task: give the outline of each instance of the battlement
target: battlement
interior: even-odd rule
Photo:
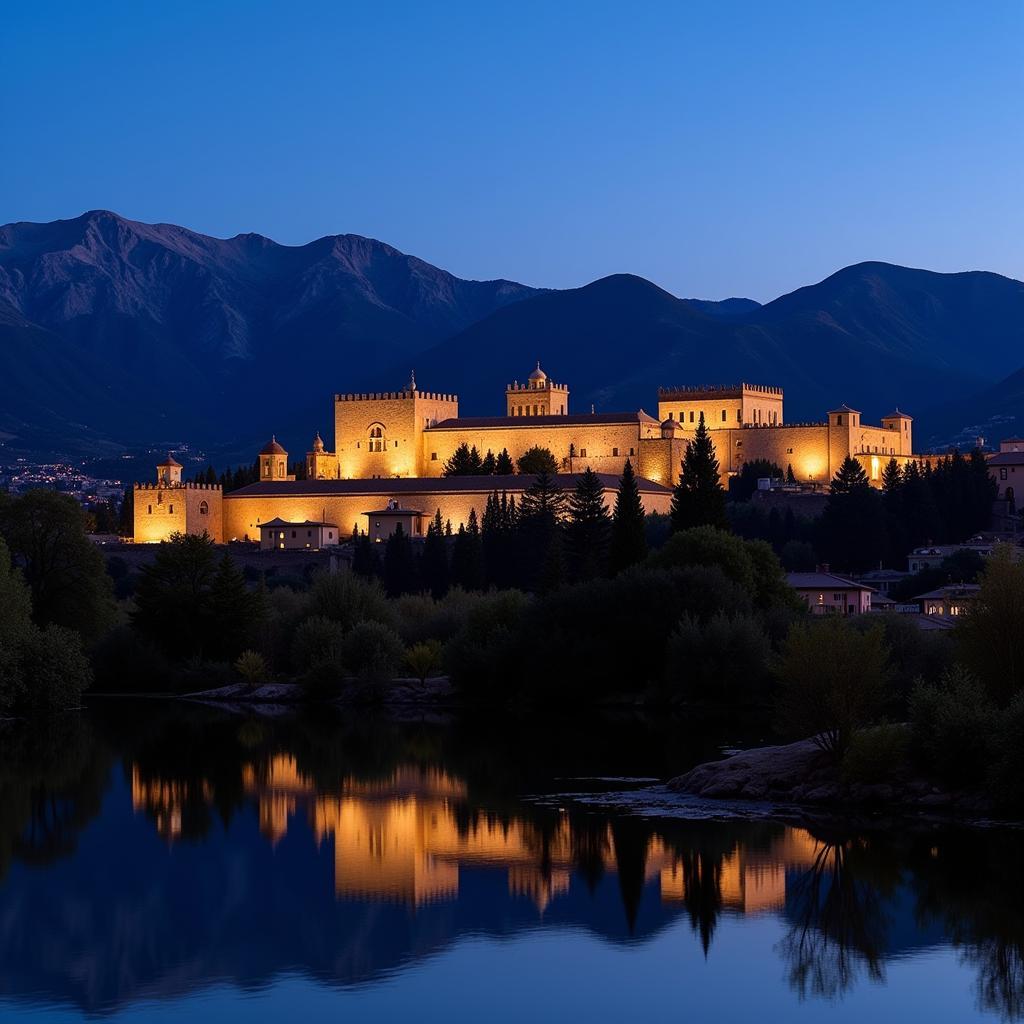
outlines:
[[[417,398],[432,401],[459,402],[456,394],[428,392],[418,390],[406,390],[394,392],[362,393],[335,393],[335,402],[375,401],[388,400],[405,400]]]
[[[782,397],[784,390],[780,387],[743,382],[732,385],[684,385],[658,388],[659,400],[674,400],[693,401],[704,397],[713,398],[742,398],[744,394],[758,394]]]
[[[745,423],[738,425],[739,429],[748,430],[784,430],[788,428],[815,427],[828,427],[828,421],[787,421],[789,422],[775,424],[769,423]]]
[[[136,482],[133,486],[135,490],[153,491],[158,490],[191,490],[215,492],[219,492],[223,489],[221,484],[209,484],[194,482],[177,482],[173,483],[161,482]]]
[[[532,392],[548,390],[568,392],[569,388],[567,384],[555,382],[546,378],[543,382],[531,383],[530,382],[522,383],[514,381],[506,387],[506,392]]]

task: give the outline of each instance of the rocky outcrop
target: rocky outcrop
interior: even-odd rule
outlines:
[[[885,781],[871,783],[843,781],[832,759],[809,739],[789,744],[751,749],[721,760],[702,764],[668,782],[668,788],[675,792],[716,800],[747,800],[811,806],[820,808],[863,807],[890,810],[940,812],[975,817],[987,815],[992,812],[992,801],[986,794],[975,790],[948,790],[906,771],[895,772]]]

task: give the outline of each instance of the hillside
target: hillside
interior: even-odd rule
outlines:
[[[169,224],[146,225],[98,210],[71,220],[0,227],[0,436],[9,451],[114,453],[122,445],[191,442],[235,455],[275,431],[298,453],[314,430],[332,435],[330,396],[334,391],[399,387],[414,367],[421,387],[459,392],[465,415],[501,410],[504,384],[527,373],[536,359],[571,386],[575,410],[654,409],[661,384],[754,381],[786,387],[788,419],[818,418],[841,401],[857,405],[873,420],[897,403],[916,416],[918,440],[941,443],[985,421],[990,439],[1022,429],[1021,369],[1024,357],[1024,284],[989,272],[942,274],[879,263],[859,263],[762,306],[748,299],[679,299],[644,279],[623,273],[564,291],[538,290],[508,281],[465,281],[378,241],[354,235],[327,236],[303,246],[284,246],[254,233],[219,240]]]
[[[45,224],[17,223],[0,228],[0,430],[20,435],[49,434],[65,422],[69,445],[86,428],[117,439],[203,437],[217,441],[311,414],[313,399],[326,409],[326,393],[352,379],[354,369],[367,377],[534,291],[509,281],[468,282],[374,240],[352,235],[327,236],[303,246],[288,247],[251,233],[222,241],[172,225],[146,225],[101,210],[70,220]],[[326,429],[326,410],[317,424]]]

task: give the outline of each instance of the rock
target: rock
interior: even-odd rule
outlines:
[[[808,779],[817,778],[819,773],[827,764],[827,757],[811,739],[791,744],[759,748],[741,752],[723,760],[703,764],[668,782],[669,789],[711,797],[744,795],[751,799],[760,799],[771,793],[790,793],[795,787],[806,784]]]

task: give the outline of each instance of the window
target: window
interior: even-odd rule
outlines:
[[[674,419],[674,413],[673,411],[669,411],[668,417],[669,421]]]
[[[372,452],[384,452],[386,445],[386,441],[384,435],[384,430],[382,424],[374,424],[370,426],[369,435],[368,450]]]
[[[635,455],[635,451],[633,447],[632,446],[629,450],[629,454],[631,457]]]
[[[843,414],[838,414],[836,420],[836,424],[841,426],[843,422],[842,415]]]
[[[333,531],[328,531],[328,539],[332,539],[333,537]]]
[[[207,515],[209,511],[209,506],[207,500],[200,501],[199,510],[200,515]]]
[[[432,452],[431,455],[431,461],[437,461],[438,455],[437,457],[437,452]]]
[[[793,448],[791,447],[789,448],[787,448],[787,454],[793,454]]]
[[[613,457],[618,457],[619,451],[618,447],[613,447],[612,452]]]
[[[723,409],[721,411],[721,420],[723,423],[726,422],[727,418],[727,410]]]
[[[297,535],[297,531],[293,530],[291,532],[292,539],[295,539]]]
[[[824,605],[824,596],[823,592],[818,594],[817,602],[819,606]]]
[[[689,416],[689,420],[692,424],[693,423],[695,419],[695,414],[693,410],[691,410]]]
[[[283,540],[285,536],[285,534],[283,531],[279,533],[279,539]],[[283,547],[283,543],[281,546]]]
[[[844,598],[842,593],[833,593],[833,598],[834,602],[841,603]]]
[[[585,448],[581,448],[580,451],[580,456],[585,458],[587,456],[587,452]]]
[[[742,448],[743,444],[743,440],[737,440],[736,443],[736,447],[738,448]]]
[[[307,537],[312,537],[312,530],[307,530]]]
[[[152,514],[152,506],[151,503],[148,507],[148,514]]]
[[[737,413],[736,418],[738,423],[742,423],[742,409],[737,409]]]
[[[174,513],[174,508],[173,503],[169,505],[169,513],[172,514]]]
[[[1006,480],[1008,477],[1008,472],[1006,467],[1000,467],[999,475],[1001,480]]]

